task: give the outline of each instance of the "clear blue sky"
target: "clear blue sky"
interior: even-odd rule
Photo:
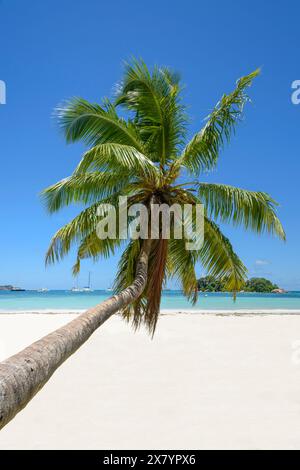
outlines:
[[[245,119],[229,146],[222,152],[218,169],[208,180],[268,192],[280,203],[279,214],[287,233],[287,244],[265,236],[258,237],[229,227],[223,228],[252,275],[265,275],[285,287],[300,290],[299,219],[299,193],[300,159],[299,151],[300,107],[291,104],[291,82],[300,78],[299,55],[300,30],[299,25],[300,6],[298,1],[203,1],[199,0],[143,2],[139,0],[105,2],[93,0],[27,0],[0,0],[0,78],[7,84],[7,105],[0,105],[0,130],[1,180],[0,283],[10,283],[30,288],[45,286],[52,288],[69,288],[73,283],[70,268],[74,260],[72,256],[54,267],[44,269],[44,255],[51,235],[77,211],[72,209],[51,216],[47,215],[38,197],[41,189],[70,174],[80,157],[82,149],[80,145],[67,146],[51,117],[52,110],[62,100],[75,95],[94,101],[111,94],[114,84],[122,76],[122,61],[134,55],[143,57],[148,64],[166,64],[179,71],[186,85],[185,96],[192,117],[191,132],[198,130],[202,120],[223,93],[231,90],[237,78],[262,65],[262,73],[251,90],[253,104],[247,106]],[[94,287],[107,287],[113,279],[117,258],[94,265],[85,262],[79,283],[86,284],[88,269],[92,270]]]

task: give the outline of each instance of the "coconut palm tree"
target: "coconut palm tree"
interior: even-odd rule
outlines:
[[[82,259],[89,258],[95,260],[112,255],[124,245],[114,286],[115,292],[111,298],[84,313],[68,324],[35,343],[25,350],[0,364],[0,426],[5,425],[33,396],[46,382],[60,364],[78,349],[101,324],[117,311],[136,328],[143,324],[154,334],[157,322],[163,285],[168,276],[178,278],[184,293],[194,304],[197,299],[196,263],[200,262],[207,272],[225,283],[226,289],[236,293],[245,282],[246,268],[217,223],[231,223],[259,233],[265,232],[285,238],[284,230],[276,214],[276,202],[267,194],[203,181],[206,172],[216,167],[221,149],[230,138],[243,114],[244,105],[248,100],[247,89],[258,74],[258,70],[238,80],[235,89],[229,94],[223,96],[207,118],[203,127],[187,142],[187,114],[181,99],[181,88],[179,76],[165,67],[155,67],[151,72],[142,61],[133,60],[126,68],[114,102],[105,99],[101,106],[76,97],[58,109],[58,120],[67,142],[83,141],[87,148],[73,174],[44,190],[43,197],[48,211],[53,213],[70,204],[77,203],[83,205],[81,212],[54,235],[46,256],[47,263],[61,260],[73,246],[77,246],[77,257],[73,270],[77,275]],[[124,240],[119,232],[116,238],[101,239],[97,236],[98,210],[99,204],[119,205],[119,196],[127,196],[128,208],[139,202],[150,209],[152,203],[172,205],[201,204],[205,205],[204,222],[204,243],[196,250],[186,250],[185,238],[163,239],[160,226],[158,238]]]

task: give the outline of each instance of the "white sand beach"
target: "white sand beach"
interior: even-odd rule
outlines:
[[[300,315],[224,315],[169,314],[161,316],[156,335],[152,341],[144,331],[136,333],[118,317],[113,317],[100,328],[81,349],[59,368],[43,389],[19,415],[0,432],[0,449],[216,449],[300,449],[300,352]],[[47,315],[21,314],[0,314],[0,360],[9,356],[73,318],[74,314]]]

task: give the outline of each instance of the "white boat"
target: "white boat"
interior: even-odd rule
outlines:
[[[49,289],[47,288],[41,288],[36,291],[40,293],[45,293],[49,291]]]
[[[71,290],[71,292],[83,292],[83,289],[82,289],[78,287],[73,287]]]
[[[72,292],[77,292],[75,293],[82,292],[93,292],[93,289],[91,289],[91,284],[90,280],[91,278],[91,274],[89,271],[88,286],[81,288],[78,287],[78,283],[77,286],[72,288],[71,291]]]
[[[82,292],[82,289],[78,287],[78,281],[77,279],[77,283],[76,287],[73,287],[69,290],[72,292],[77,292],[75,293],[79,292]]]
[[[88,286],[84,287],[82,290],[84,292],[93,292],[93,289],[91,287],[91,272],[89,272],[88,281]]]

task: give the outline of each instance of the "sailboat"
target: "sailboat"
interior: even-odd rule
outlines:
[[[73,287],[71,290],[71,292],[83,292],[81,291],[83,290],[78,287]]]
[[[69,291],[74,292],[78,293],[76,292],[82,292],[83,290],[78,287],[78,280],[77,278],[77,283],[76,287],[74,287]]]
[[[79,288],[78,286],[78,282],[77,280],[77,285],[71,289],[71,292],[77,292],[75,293],[82,292],[93,292],[93,289],[91,287],[91,272],[89,272],[88,281],[88,286],[82,287],[84,288]]]
[[[89,272],[88,281],[88,286],[84,287],[82,290],[84,292],[93,292],[93,289],[91,289],[91,272]]]

